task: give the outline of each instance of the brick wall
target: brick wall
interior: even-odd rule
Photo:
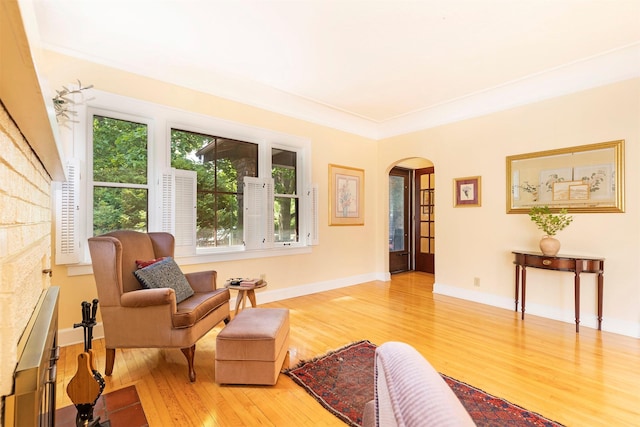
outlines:
[[[4,106],[0,102],[0,397],[12,393],[13,374],[18,359],[17,345],[43,290],[49,286],[49,277],[41,272],[51,267],[51,179],[35,154],[9,115]]]

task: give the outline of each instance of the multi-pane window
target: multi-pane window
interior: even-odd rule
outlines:
[[[115,230],[126,229],[146,232],[148,228],[148,179],[147,175],[148,163],[147,147],[148,143],[148,128],[146,124],[96,115],[92,119],[93,175],[93,234],[98,235]]]
[[[238,246],[243,244],[243,183],[244,177],[258,177],[258,144],[202,134],[176,129],[171,129],[171,166],[176,169],[191,170],[197,172],[197,219],[196,226],[197,248]]]
[[[73,151],[78,157],[65,160],[68,181],[55,183],[56,215],[56,262],[67,265],[89,261],[87,237],[121,229],[170,232],[175,236],[175,257],[195,257],[190,260],[240,259],[267,256],[270,250],[304,251],[306,247],[318,244],[317,187],[310,184],[311,170],[310,141],[294,136],[167,108],[159,105],[99,92],[100,106],[85,105],[78,113],[87,122],[89,139],[84,125],[73,126]]]
[[[272,150],[272,175],[274,182],[274,218],[275,242],[281,242],[286,243],[299,241],[299,197],[297,189],[297,152],[274,148]]]

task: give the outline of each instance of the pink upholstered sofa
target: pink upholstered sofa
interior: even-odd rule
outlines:
[[[413,427],[450,427],[475,426],[474,422],[454,393],[437,371],[410,345],[399,342],[387,342],[376,349],[375,366],[374,399],[366,404],[363,416],[363,427],[379,426],[388,427],[400,426]]]

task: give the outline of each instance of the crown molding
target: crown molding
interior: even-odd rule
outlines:
[[[640,77],[640,42],[583,59],[465,96],[384,121],[377,122],[351,114],[313,100],[307,99],[257,83],[225,76],[214,76],[204,72],[201,79],[180,82],[185,86],[248,105],[376,140],[392,137],[488,114],[633,78]],[[167,70],[166,74],[157,76],[161,81],[180,74]]]
[[[232,76],[213,73],[207,70],[199,70],[186,76],[179,64],[167,67],[147,67],[142,64],[134,68],[81,54],[81,59],[179,85],[187,88],[276,113],[361,136],[375,141],[484,115],[633,78],[640,77],[640,41],[630,45],[534,74],[462,97],[379,122],[358,116],[319,102],[279,90],[260,83]],[[71,52],[51,46],[45,46],[50,50],[78,58],[78,52]]]
[[[640,77],[640,42],[532,75],[457,99],[430,107],[389,120],[379,124],[377,139],[382,139],[438,126],[538,102],[543,100],[570,94],[596,87],[634,78]]]

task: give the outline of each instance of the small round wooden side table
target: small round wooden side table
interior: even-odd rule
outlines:
[[[264,281],[258,284],[250,286],[242,285],[232,285],[228,280],[225,284],[225,287],[231,290],[237,290],[238,294],[236,298],[235,313],[237,315],[240,309],[240,303],[242,303],[242,309],[245,309],[246,299],[248,297],[252,307],[255,308],[257,304],[256,303],[255,289],[261,288],[266,286],[268,282]]]

